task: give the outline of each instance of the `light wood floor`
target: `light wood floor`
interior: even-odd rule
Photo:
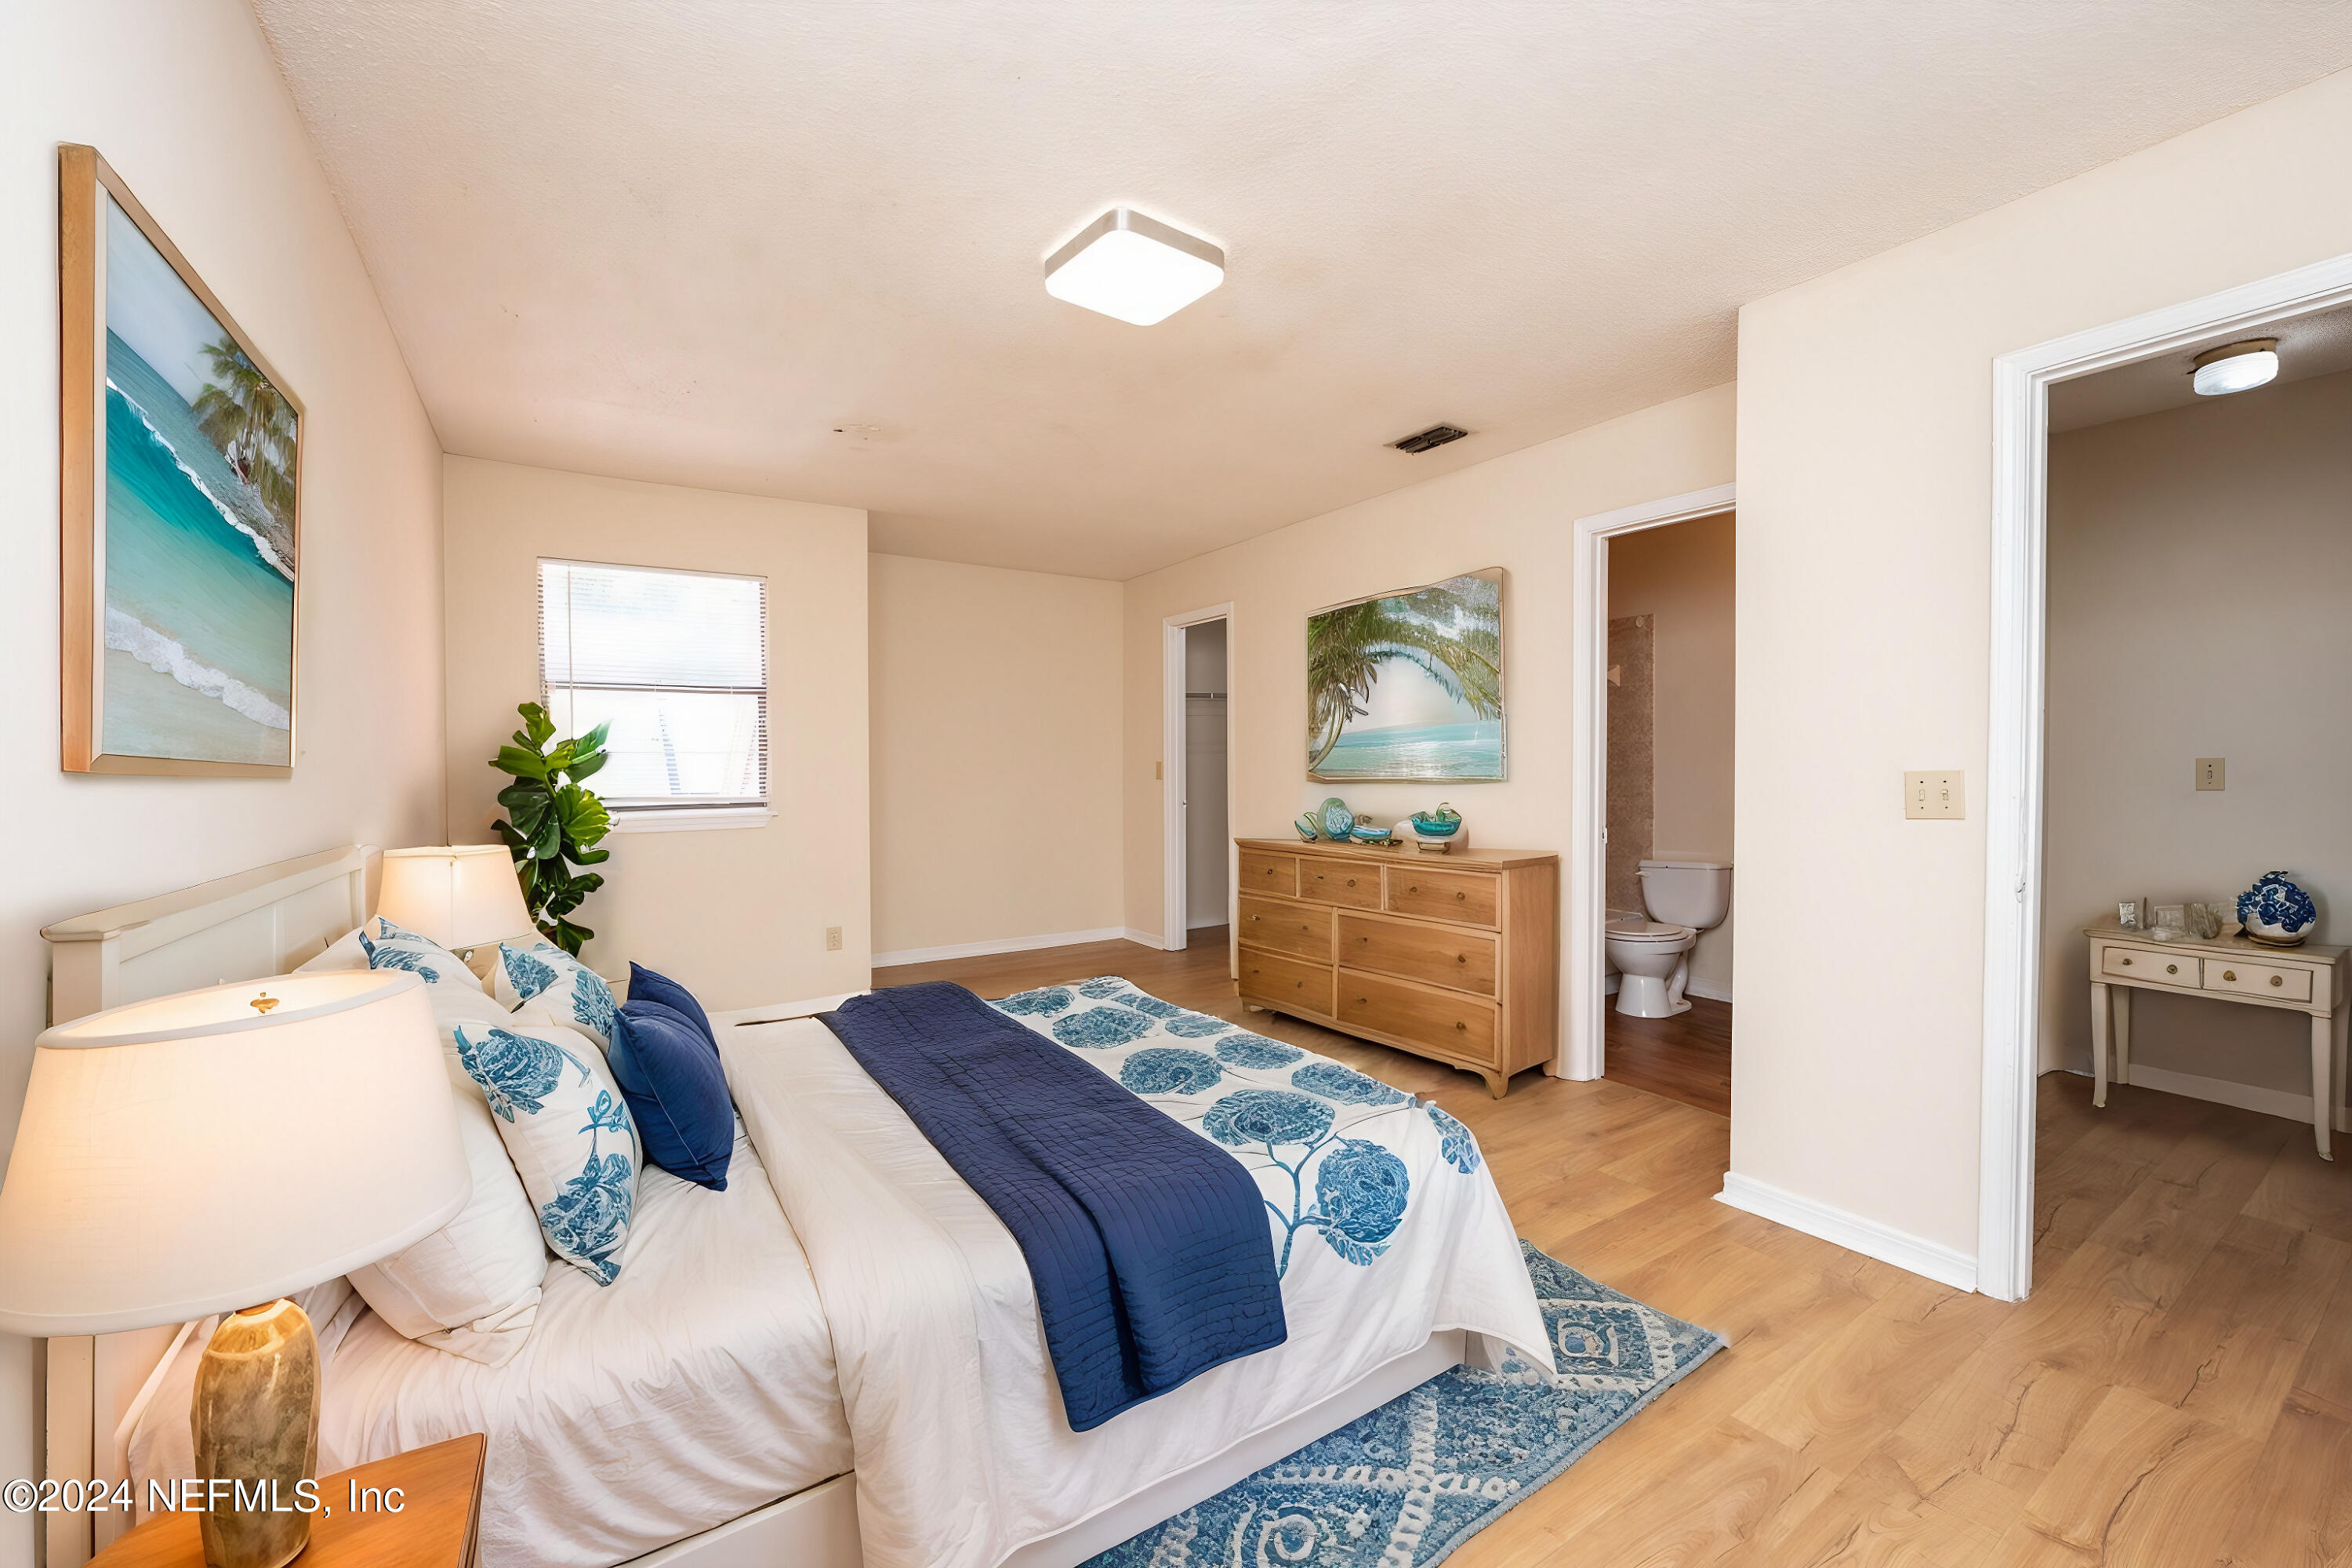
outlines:
[[[1213,930],[1179,955],[1121,942],[876,972],[877,984],[950,977],[991,996],[1034,984],[1116,972],[1171,1000],[1315,1048],[1442,1104],[1475,1130],[1522,1236],[1606,1284],[1727,1335],[1729,1347],[1449,1559],[1449,1568],[1921,1564],[1942,1568],[2291,1568],[2352,1562],[2352,1167],[2319,1163],[2299,1124],[2124,1086],[2096,1112],[2086,1080],[2057,1074],[2042,1080],[2036,1294],[2015,1306],[1951,1290],[1712,1202],[1727,1158],[1727,1120],[1625,1085],[1519,1075],[1506,1100],[1491,1100],[1480,1081],[1391,1049],[1241,1008],[1226,976],[1224,932]]]
[[[1612,1002],[1605,1013],[1605,1078],[1727,1118],[1729,1114],[1731,1088],[1730,1061],[1732,1011],[1730,1004],[1692,996],[1690,1011],[1660,1020],[1617,1014]]]

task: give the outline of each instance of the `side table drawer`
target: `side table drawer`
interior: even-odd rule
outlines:
[[[2102,974],[2139,984],[2175,986],[2194,990],[2203,985],[2199,957],[2151,948],[2106,947],[2103,949]]]
[[[2235,960],[2208,959],[2204,966],[2204,988],[2210,991],[2235,993],[2283,1002],[2307,1003],[2313,999],[2313,974],[2311,970],[2298,966],[2275,965]]]

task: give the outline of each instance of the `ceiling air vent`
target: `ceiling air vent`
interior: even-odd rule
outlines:
[[[1389,444],[1396,449],[1410,454],[1418,454],[1465,437],[1469,432],[1448,424],[1440,424]]]

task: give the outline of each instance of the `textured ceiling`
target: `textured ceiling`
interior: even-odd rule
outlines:
[[[2276,337],[2281,367],[2273,386],[2352,369],[2352,307],[2347,305],[2252,330],[2219,334],[2168,353],[2053,385],[2049,393],[2049,425],[2053,432],[2063,432],[2200,402],[2190,384],[2195,357],[2207,349],[2252,337]],[[2260,388],[2232,396],[2259,397]]]
[[[2043,186],[2352,63],[2352,5],[2296,0],[1509,0],[1472,5],[1421,0],[1022,0],[783,4],[768,0],[257,0],[445,446],[464,455],[867,507],[880,550],[1118,579],[1733,376],[1738,305]],[[1225,247],[1226,285],[1158,327],[1139,330],[1049,299],[1040,259],[1111,203],[1129,203]],[[1421,458],[1382,445],[1442,418],[1475,434]]]

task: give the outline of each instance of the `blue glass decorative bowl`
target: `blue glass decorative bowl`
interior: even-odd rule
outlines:
[[[1355,825],[1354,812],[1339,797],[1329,797],[1323,802],[1317,814],[1318,823],[1325,837],[1336,842],[1347,842],[1351,838]]]
[[[1388,844],[1391,838],[1391,828],[1366,825],[1352,828],[1352,836],[1358,841],[1370,844]]]

